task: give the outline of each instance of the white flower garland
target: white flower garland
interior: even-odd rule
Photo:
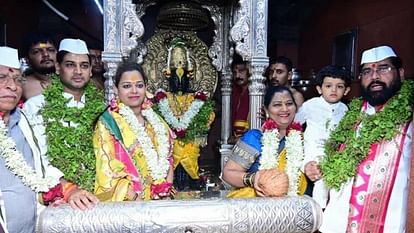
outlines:
[[[266,169],[277,168],[278,166],[278,157],[274,155],[276,154],[279,147],[279,138],[280,134],[276,128],[275,130],[264,132],[262,136],[262,152],[260,161],[260,165],[259,169],[261,170]]]
[[[5,166],[15,175],[20,178],[23,184],[31,189],[36,192],[47,192],[50,188],[55,186],[53,177],[46,177],[44,178],[40,175],[36,173],[34,169],[29,166],[21,153],[16,149],[16,145],[13,139],[7,136],[7,129],[4,122],[0,117],[0,156],[4,158],[5,162]]]
[[[297,196],[299,178],[301,174],[300,168],[304,157],[303,144],[303,140],[300,131],[295,130],[291,129],[289,133],[286,137],[285,145],[286,149],[286,163],[285,172],[287,173],[289,180],[289,186],[288,195],[293,196]],[[279,146],[280,136],[278,129],[272,129],[274,130],[264,132],[262,138],[262,154],[260,159],[260,163],[259,170],[275,168],[278,168],[278,158],[277,151]]]
[[[144,156],[149,167],[150,174],[155,181],[159,180],[163,180],[166,178],[170,165],[168,158],[169,156],[170,150],[169,133],[163,123],[160,119],[151,108],[142,110],[142,114],[148,121],[154,129],[156,136],[158,140],[158,154],[153,143],[151,139],[146,131],[145,126],[139,122],[132,110],[127,106],[123,106],[119,108],[119,112],[125,119],[130,126],[142,148]]]
[[[159,101],[159,109],[162,115],[166,121],[172,128],[177,129],[181,129],[186,130],[192,121],[193,119],[198,113],[204,104],[204,101],[203,101],[199,99],[194,99],[194,100],[186,112],[178,119],[175,117],[173,112],[172,111],[167,97],[164,98]]]

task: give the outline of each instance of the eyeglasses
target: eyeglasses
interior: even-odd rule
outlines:
[[[0,74],[0,85],[6,85],[8,84],[10,80],[14,80],[13,81],[17,86],[21,86],[25,83],[26,79],[25,77],[21,76],[17,76],[13,77],[9,75]]]
[[[380,66],[376,69],[372,69],[370,68],[363,69],[360,75],[361,75],[362,79],[363,78],[371,77],[374,73],[375,71],[378,75],[382,76],[388,74],[394,69],[396,69],[396,68],[388,66]]]

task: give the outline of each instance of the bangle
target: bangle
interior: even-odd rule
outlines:
[[[251,176],[249,178],[250,187],[253,187],[254,185],[254,181],[256,173],[251,173]]]
[[[249,173],[244,173],[242,180],[244,186],[248,186],[248,184],[247,177]]]
[[[243,176],[243,184],[247,187],[253,187],[255,175],[255,173],[245,173]]]

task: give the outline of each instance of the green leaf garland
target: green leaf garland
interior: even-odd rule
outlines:
[[[337,190],[352,177],[356,176],[357,167],[368,155],[371,144],[378,143],[384,140],[390,140],[400,132],[398,130],[402,124],[410,121],[412,117],[412,109],[414,98],[414,81],[408,80],[403,82],[401,89],[398,94],[392,97],[387,103],[382,111],[373,115],[369,115],[361,111],[362,102],[362,98],[356,98],[350,104],[350,109],[341,121],[336,129],[331,133],[330,137],[325,145],[325,156],[320,164],[324,180],[328,188],[333,188]],[[356,127],[360,124],[364,125],[359,129],[359,136],[356,135]],[[344,149],[340,151],[339,147],[344,144]]]
[[[105,108],[103,92],[97,90],[95,86],[91,84],[87,85],[85,91],[85,108],[69,107],[65,105],[70,101],[62,95],[63,91],[63,87],[57,75],[50,77],[52,81],[51,85],[44,91],[45,101],[45,105],[41,112],[46,126],[46,133],[48,149],[48,157],[51,164],[59,169],[65,174],[65,178],[76,183],[86,190],[93,191],[95,178],[95,158],[92,140],[94,129],[94,121]],[[63,125],[61,121],[75,123],[77,127],[68,127]]]

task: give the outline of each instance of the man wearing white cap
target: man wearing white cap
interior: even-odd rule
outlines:
[[[27,117],[21,109],[16,107],[22,95],[22,87],[25,80],[21,75],[20,67],[17,50],[9,47],[0,47],[0,152],[0,187],[3,199],[0,204],[1,208],[1,221],[3,226],[7,226],[7,229],[2,229],[6,232],[33,232],[35,227],[37,205],[36,192],[46,192],[52,187],[59,183],[59,176],[55,176],[54,180],[50,177],[54,174],[62,174],[47,164],[47,161],[42,161],[39,149],[34,138],[33,132],[29,125]],[[36,187],[37,181],[46,185],[43,187]],[[41,178],[44,176],[48,177],[47,179]]]
[[[35,223],[36,209],[36,199],[35,192],[23,184],[21,180],[6,167],[6,163],[5,156],[11,154],[4,150],[7,146],[4,137],[10,138],[15,144],[19,154],[24,157],[24,161],[32,168],[34,167],[33,155],[28,144],[24,139],[24,135],[18,124],[22,117],[19,109],[15,108],[22,94],[22,87],[24,80],[21,76],[20,67],[17,50],[9,47],[0,47],[0,135],[1,139],[0,144],[0,190],[2,190],[2,200],[0,202],[5,205],[1,210],[0,227],[4,232],[8,232],[6,228],[6,219],[8,224],[7,226],[10,232],[33,232]],[[18,210],[20,208],[27,210],[20,214]],[[7,213],[5,210],[7,207]]]
[[[350,109],[332,134],[326,145],[325,151],[327,154],[321,165],[322,172],[327,186],[331,187],[329,203],[325,209],[323,223],[320,231],[324,233],[339,232],[368,232],[372,233],[405,232],[411,156],[412,130],[412,109],[414,98],[414,85],[412,81],[404,81],[404,71],[401,60],[389,46],[381,46],[364,51],[361,58],[360,74],[362,97],[353,100],[350,105]]]
[[[27,114],[18,107],[16,107],[22,95],[22,87],[25,81],[21,74],[17,50],[9,47],[0,47],[0,156],[0,189],[2,192],[0,203],[0,226],[7,227],[3,232],[34,232],[36,221],[36,212],[42,209],[38,203],[36,193],[51,194],[51,188],[55,187],[63,187],[67,182],[62,179],[63,173],[54,167],[50,165],[46,157],[42,155],[28,120]],[[72,194],[73,198],[86,196],[85,191],[78,189],[72,189],[72,192],[66,192],[68,200]],[[77,201],[70,204],[75,208],[83,208]],[[53,196],[57,198],[64,198],[64,196]],[[43,201],[55,201],[51,199]]]
[[[103,95],[92,85],[88,85],[91,77],[91,62],[88,54],[88,50],[85,42],[78,39],[63,39],[60,43],[59,50],[57,57],[57,63],[56,72],[59,76],[51,76],[52,83],[44,90],[43,94],[31,98],[24,104],[24,109],[30,114],[31,124],[35,132],[43,155],[47,155],[48,160],[65,174],[65,178],[73,183],[69,183],[64,186],[64,190],[70,190],[77,189],[76,183],[86,190],[93,191],[94,178],[95,174],[95,162],[92,143],[93,123],[96,118],[104,109]],[[71,205],[75,205],[82,209],[91,208],[97,201],[96,197],[88,192],[78,192],[79,195],[70,195],[67,200]]]
[[[2,229],[6,232],[33,232],[35,227],[37,202],[36,197],[36,193],[29,183],[23,183],[25,176],[30,176],[30,173],[23,173],[15,167],[24,164],[31,172],[38,172],[36,167],[40,168],[40,153],[36,146],[33,135],[28,123],[27,119],[21,110],[16,107],[22,95],[22,86],[25,80],[21,75],[17,50],[9,47],[0,47],[0,150],[0,187],[4,204],[2,211],[1,217],[2,226],[7,226],[7,229]],[[10,149],[14,147],[16,150]]]

